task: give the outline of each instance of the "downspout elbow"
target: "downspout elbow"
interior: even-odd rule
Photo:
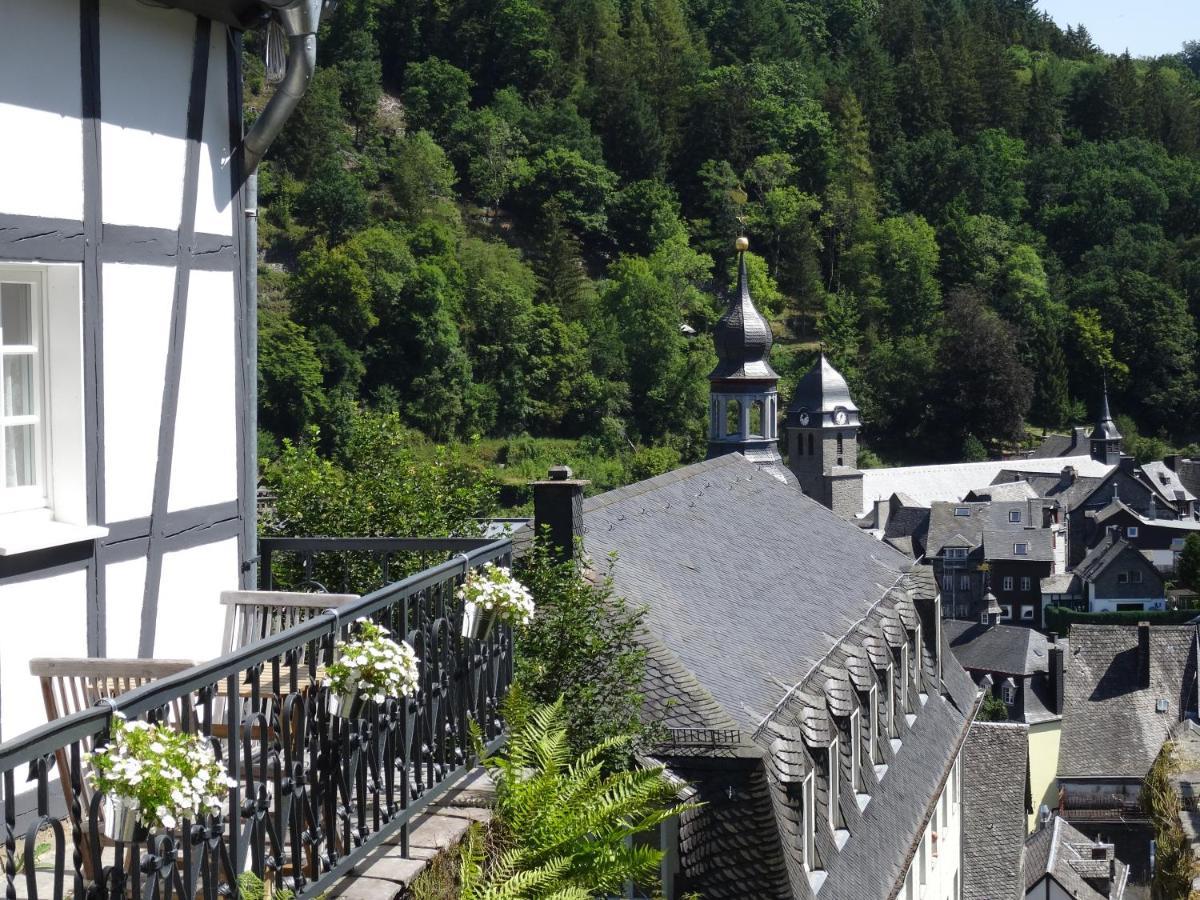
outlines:
[[[316,34],[324,0],[264,0],[268,5],[275,7],[288,40],[287,66],[283,80],[242,142],[243,178],[254,171],[306,93],[315,71],[317,46]]]

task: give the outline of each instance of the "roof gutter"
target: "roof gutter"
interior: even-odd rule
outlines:
[[[282,26],[287,40],[287,67],[282,81],[242,142],[243,177],[250,175],[255,170],[307,91],[315,70],[317,45],[316,34],[319,26],[324,0],[261,0],[265,5],[271,8]]]

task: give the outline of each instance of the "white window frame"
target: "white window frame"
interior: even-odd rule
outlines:
[[[1002,583],[1002,588],[1004,591],[1011,592],[1014,588],[1014,580],[1013,576],[1004,576]]]
[[[1017,542],[1013,544],[1013,552],[1015,556],[1028,556],[1028,542]]]
[[[945,547],[945,556],[949,559],[965,559],[968,555],[968,548],[955,546],[956,547]]]
[[[879,722],[879,714],[878,685],[873,684],[869,691],[869,707],[870,723],[868,736],[869,746],[869,759],[872,766],[879,762],[878,750]]]
[[[1008,519],[1009,523],[1021,523],[1021,510],[1010,510],[1008,514]]]
[[[900,708],[906,714],[909,708],[908,691],[909,678],[908,661],[909,650],[907,641],[901,645],[901,664],[898,670],[899,676]]]
[[[854,793],[862,793],[861,770],[861,751],[862,747],[861,718],[859,709],[853,709],[849,718],[849,730],[851,769],[851,786]]]
[[[51,413],[47,388],[49,380],[49,358],[46,322],[48,318],[47,273],[43,266],[0,265],[0,283],[28,285],[30,289],[31,344],[4,346],[3,328],[0,323],[0,357],[17,356],[31,356],[34,360],[31,366],[33,414],[8,417],[0,404],[0,467],[6,467],[5,439],[7,426],[34,425],[35,445],[32,462],[34,469],[32,486],[6,487],[7,473],[0,481],[0,514],[48,508],[51,496],[50,433]],[[0,386],[4,382],[0,367]]]
[[[959,583],[959,590],[970,590],[970,576],[964,573],[960,574]]]
[[[1140,584],[1144,582],[1143,572],[1140,570],[1132,570],[1130,579],[1131,583]]]
[[[839,741],[835,734],[827,748],[828,762],[828,785],[827,819],[831,830],[838,830],[837,817],[840,801],[840,764]]]
[[[988,612],[985,610],[980,613],[980,624],[987,625],[989,621],[989,617]]]
[[[1035,617],[1035,607],[1030,605],[1022,605],[1020,615],[1022,621],[1033,621]]]
[[[814,772],[810,770],[802,782],[802,801],[803,805],[802,816],[802,837],[803,845],[802,849],[805,869],[810,872],[817,870],[815,855],[816,810],[815,793],[815,777]]]
[[[918,693],[922,692],[922,679],[921,674],[923,659],[921,625],[919,620],[914,629],[913,644],[913,657],[912,661],[913,667],[912,676],[914,684]]]
[[[1012,608],[1011,604],[1000,604],[1001,613],[1000,616],[1001,621],[1012,621]]]
[[[1031,578],[1028,576],[1022,576],[1020,580],[1020,589],[1023,591],[1027,591],[1031,589]]]
[[[971,513],[970,508],[963,506],[959,506],[955,508],[954,516],[959,517],[969,517]]]
[[[1131,538],[1135,538],[1139,536],[1139,526],[1128,526],[1126,530],[1126,535]]]
[[[1125,584],[1129,583],[1129,571],[1122,571],[1117,573],[1117,580],[1118,584]]]
[[[1016,691],[1015,684],[1010,685],[1007,681],[1001,683],[1001,698],[1004,703],[1008,705],[1015,703],[1016,695]]]
[[[35,369],[40,382],[37,399],[42,437],[37,456],[41,468],[38,491],[6,495],[0,503],[0,557],[95,539],[108,534],[108,529],[91,523],[88,518],[87,457],[85,436],[82,265],[77,263],[39,263],[31,262],[0,262],[0,280],[37,285],[36,342],[41,358]]]
[[[898,735],[895,716],[896,692],[894,673],[895,669],[893,662],[889,660],[886,670],[886,691],[887,695],[886,714],[886,732],[890,738]]]

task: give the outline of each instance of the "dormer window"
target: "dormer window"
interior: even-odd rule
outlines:
[[[1008,521],[1011,523],[1021,523],[1021,510],[1011,510],[1008,514]]]
[[[849,721],[850,761],[851,759],[850,774],[852,792],[862,793],[861,768],[861,755],[862,743],[860,710],[852,710]]]
[[[868,742],[869,760],[872,765],[877,764],[880,760],[878,749],[878,739],[880,728],[878,705],[878,685],[872,685],[869,692],[869,717]]]
[[[814,774],[811,770],[804,778],[802,790],[802,850],[803,858],[803,863],[807,871],[814,871],[818,868],[815,851],[815,838],[816,824],[815,779]]]
[[[985,625],[989,624],[989,618],[986,610],[980,613],[980,624]]]
[[[1006,705],[1014,705],[1016,698],[1016,687],[1012,678],[1006,678],[1001,687],[1001,698]]]
[[[970,517],[970,511],[969,507],[960,506],[955,508],[954,516],[959,517]]]
[[[1013,544],[1013,553],[1017,556],[1024,556],[1028,555],[1028,543],[1024,542],[1019,542]]]
[[[913,681],[918,692],[922,692],[922,643],[921,626],[919,621],[914,631],[913,642],[913,669],[912,673]]]
[[[965,559],[968,554],[968,548],[964,547],[946,547],[944,551],[947,559]]]

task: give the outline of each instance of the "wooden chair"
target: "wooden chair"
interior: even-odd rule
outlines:
[[[179,672],[195,665],[195,661],[113,658],[35,658],[30,661],[30,673],[39,679],[48,722],[93,707],[101,700],[113,698],[142,685]],[[70,812],[72,791],[68,754],[61,748],[55,755],[64,800]],[[182,702],[176,702],[170,710],[170,721],[179,722],[191,711],[184,709]],[[91,792],[85,779],[81,779],[80,807],[86,811],[91,801]],[[85,739],[81,744],[81,751],[88,752],[92,749],[91,739]],[[89,854],[84,854],[84,863],[90,870],[92,862]],[[86,812],[85,821],[78,824],[86,830]]]
[[[223,642],[221,653],[227,654],[309,620],[330,608],[340,608],[360,598],[358,594],[346,594],[232,590],[221,592],[220,602],[227,607]]]

